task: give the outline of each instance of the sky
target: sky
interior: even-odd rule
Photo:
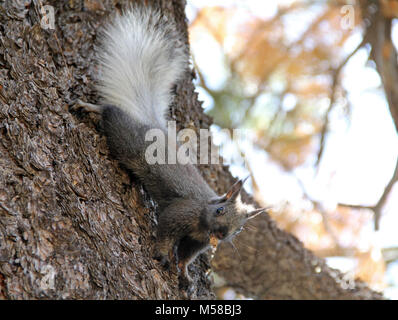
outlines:
[[[338,202],[354,204],[372,205],[377,202],[393,172],[398,153],[398,137],[383,93],[380,89],[381,83],[380,77],[368,61],[368,50],[364,47],[353,56],[343,70],[343,85],[352,108],[352,116],[349,125],[340,119],[338,114],[332,114],[331,131],[328,137],[324,156],[316,179],[314,179],[314,168],[310,166],[298,169],[296,173],[301,179],[312,198],[323,201],[333,206]],[[271,160],[267,154],[247,146],[245,150],[264,198],[272,205],[283,205],[287,198],[292,203],[301,201],[302,192],[297,180],[287,173]],[[375,233],[372,220],[363,230],[360,239],[362,247],[372,246],[378,248],[398,246],[397,226],[398,222],[398,184],[392,191],[380,222],[380,230]],[[221,62],[221,56],[216,44],[211,42],[210,38],[205,37],[200,41],[191,45],[197,62],[201,66],[208,85],[212,88],[216,88],[225,80],[226,75]],[[204,0],[189,0],[187,7],[187,16],[191,21],[195,16],[197,8],[219,5],[223,6],[234,3],[264,18],[272,17],[276,12],[278,4],[294,2],[289,0],[273,1],[252,0],[240,1]],[[398,262],[389,264],[386,274],[386,280],[391,286],[383,291],[386,297],[398,300]],[[293,40],[302,31],[313,16],[313,11],[307,15],[299,16],[288,29]],[[328,264],[345,272],[349,272],[355,265],[352,259],[344,258],[327,258]],[[351,52],[361,40],[360,34],[353,36],[345,47],[347,53]],[[243,179],[249,172],[242,166],[231,166],[232,174]],[[212,108],[211,98],[198,88],[199,99],[204,101],[204,108]],[[398,45],[398,23],[395,23],[393,31],[394,44]],[[217,128],[213,128],[215,142],[223,140],[223,137],[217,134]],[[250,183],[246,187],[250,193]]]

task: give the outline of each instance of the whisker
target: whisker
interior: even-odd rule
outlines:
[[[246,230],[246,228],[251,231],[258,231],[258,228],[254,227],[256,226],[246,225],[245,228]]]
[[[242,265],[242,258],[237,247],[236,246],[233,241],[233,240],[232,238],[229,242],[233,248],[234,250],[237,254],[239,258],[239,267],[242,273],[244,272]]]
[[[240,263],[242,259],[242,258],[238,250],[233,241],[233,239],[232,239],[229,241],[231,245],[232,246],[239,257]]]
[[[238,241],[239,245],[241,245],[247,248],[248,249],[253,250],[255,252],[259,251],[258,250],[258,249],[247,244],[246,244],[242,241]]]

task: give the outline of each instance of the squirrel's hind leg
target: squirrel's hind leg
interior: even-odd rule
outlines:
[[[83,109],[88,112],[99,113],[101,113],[103,109],[103,106],[99,105],[97,105],[85,102],[79,99],[77,99],[75,103],[71,108],[71,110],[78,110]]]
[[[174,241],[171,239],[166,238],[164,239],[158,240],[155,251],[154,259],[158,261],[165,269],[169,269],[171,267],[176,263],[175,259],[174,250]]]
[[[190,262],[191,261],[186,260],[182,260],[178,262],[178,267],[180,271],[179,278],[179,288],[186,291],[189,291],[192,283],[192,280],[188,273],[188,266]]]

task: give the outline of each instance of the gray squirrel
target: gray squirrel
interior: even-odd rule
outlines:
[[[180,287],[185,288],[190,285],[191,280],[188,274],[188,265],[201,253],[217,245],[218,241],[227,241],[240,232],[247,221],[267,209],[256,209],[252,206],[242,203],[240,195],[244,180],[240,180],[233,185],[226,194],[219,196],[211,189],[194,164],[148,164],[145,158],[145,152],[150,142],[145,140],[146,132],[151,129],[162,129],[167,137],[166,116],[171,100],[171,88],[188,69],[188,52],[174,23],[160,12],[150,7],[140,6],[132,6],[121,15],[117,15],[104,29],[100,37],[100,44],[97,54],[99,72],[97,88],[104,102],[101,106],[80,102],[77,105],[91,112],[101,113],[101,126],[107,138],[107,143],[111,154],[125,167],[133,172],[142,182],[147,191],[158,204],[159,214],[158,220],[155,258],[166,268],[173,265],[180,269]]]

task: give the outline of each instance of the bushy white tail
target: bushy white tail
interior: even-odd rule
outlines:
[[[137,121],[143,124],[158,124],[162,126],[166,124],[165,115],[170,102],[172,85],[181,77],[187,66],[188,58],[187,50],[181,40],[174,23],[154,9],[142,6],[133,6],[121,16],[117,16],[104,30],[100,40],[101,44],[98,53],[98,59],[100,70],[98,82],[98,89],[106,104],[110,104],[120,108],[125,111]]]

